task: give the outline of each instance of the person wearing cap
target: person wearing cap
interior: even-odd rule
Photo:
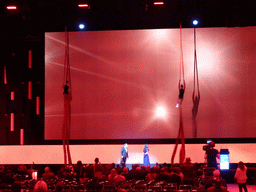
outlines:
[[[220,159],[220,155],[217,149],[213,148],[215,147],[215,142],[213,141],[212,140],[209,144],[209,149],[207,149],[204,157],[207,161],[207,167],[212,167],[216,169],[217,169],[217,159]]]

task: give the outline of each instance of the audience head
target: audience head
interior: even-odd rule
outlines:
[[[111,169],[110,175],[111,174],[116,174],[117,172],[115,168]]]
[[[45,167],[44,172],[46,173],[50,172],[50,168],[49,167]]]
[[[78,161],[77,162],[77,166],[82,166],[82,161],[80,160]]]
[[[124,167],[123,170],[124,173],[128,173],[128,171],[129,171],[127,167]]]
[[[238,165],[238,169],[239,167],[242,171],[244,168],[244,163],[241,161],[239,161]]]
[[[140,166],[136,167],[136,171],[140,171],[142,169],[139,167]]]
[[[212,140],[209,144],[210,149],[211,148],[214,148],[215,146],[215,142],[213,141]]]
[[[185,163],[191,163],[191,158],[189,157],[187,157],[185,161]]]
[[[64,183],[59,181],[59,183],[58,181],[55,187],[56,189],[56,192],[61,192],[63,188],[64,184]]]
[[[40,180],[35,184],[34,188],[34,192],[48,192],[48,188],[46,182],[42,180]]]
[[[160,173],[164,173],[165,172],[165,168],[163,167],[161,168],[160,169]]]
[[[97,165],[99,162],[99,158],[95,158],[95,160],[94,160]]]
[[[76,169],[82,169],[83,165],[81,160],[77,161],[76,167],[78,168]]]
[[[141,170],[145,170],[144,171],[146,170],[146,166],[142,165],[141,166]]]
[[[155,168],[153,166],[150,170],[151,175],[152,174],[155,173]]]
[[[216,169],[216,170],[213,171],[213,177],[220,177],[220,171]]]

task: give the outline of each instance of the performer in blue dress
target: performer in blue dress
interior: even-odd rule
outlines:
[[[150,165],[149,156],[148,152],[149,152],[148,144],[145,144],[144,147],[143,151],[144,155],[144,157],[143,162],[144,166]]]

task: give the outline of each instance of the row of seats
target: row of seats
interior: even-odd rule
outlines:
[[[174,183],[156,183],[148,184],[142,182],[144,181],[138,181],[134,182],[126,183],[126,185],[116,185],[108,183],[103,183],[102,185],[98,185],[88,189],[85,184],[81,183],[76,183],[74,184],[69,182],[62,185],[62,192],[97,192],[112,192],[119,191],[123,190],[129,192],[146,192],[144,191],[151,192],[159,191],[186,192],[194,192],[197,190],[193,189],[193,185],[182,185],[178,186]],[[36,181],[35,180],[32,180],[21,183],[21,188],[23,192],[32,192]],[[56,187],[57,183],[52,181],[47,183],[49,192],[56,192]],[[0,185],[0,191],[13,191],[13,185],[7,184],[9,185]]]

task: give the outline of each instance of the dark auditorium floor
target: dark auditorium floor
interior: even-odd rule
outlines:
[[[227,184],[227,190],[230,192],[239,192],[239,189],[237,184]],[[248,192],[256,192],[256,185],[247,185]]]

